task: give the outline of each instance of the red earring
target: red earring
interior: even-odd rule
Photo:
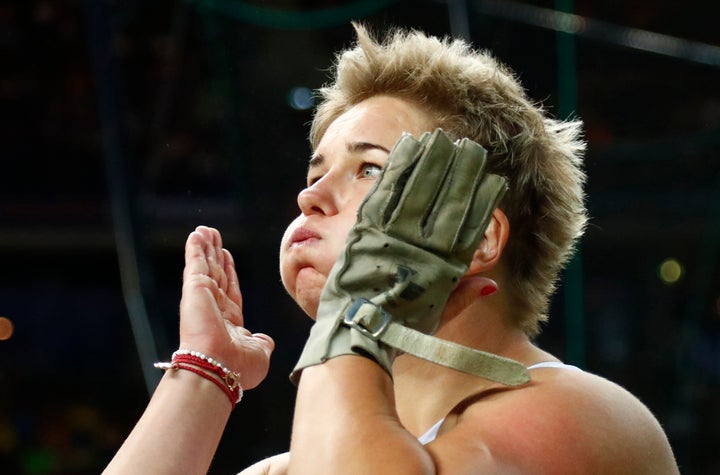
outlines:
[[[491,295],[497,292],[498,288],[496,284],[492,283],[488,283],[488,285],[483,286],[480,291],[480,295],[484,297],[487,296]]]

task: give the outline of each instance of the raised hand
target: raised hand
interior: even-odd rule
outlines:
[[[269,367],[270,356],[274,348],[274,342],[269,336],[261,333],[254,334],[245,328],[242,310],[242,297],[232,255],[222,247],[221,234],[215,229],[200,225],[187,239],[185,250],[185,264],[180,312],[180,348],[198,351],[214,358],[231,370],[241,373],[241,386],[246,390],[256,386],[266,377]]]

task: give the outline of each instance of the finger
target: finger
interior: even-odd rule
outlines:
[[[262,333],[255,333],[251,336],[257,340],[260,345],[265,351],[269,357],[275,349],[275,343],[273,339],[269,335]]]
[[[202,274],[193,274],[183,283],[182,296],[180,303],[180,330],[181,336],[204,337],[216,335],[217,322],[221,317],[217,304],[216,289],[215,282],[206,275]]]
[[[243,326],[244,322],[241,303],[228,296],[224,291],[220,290],[220,296],[218,299],[223,318],[234,325]]]
[[[467,220],[457,241],[455,251],[461,254],[466,254],[462,258],[469,259],[483,237],[491,218],[492,214],[499,204],[507,189],[507,183],[505,179],[497,175],[491,174],[487,174],[483,179],[477,189],[473,198]]]
[[[473,194],[481,180],[486,160],[486,153],[484,148],[473,142],[465,139],[457,146],[456,157],[442,188],[442,194],[435,204],[431,217],[428,221],[425,234],[428,236],[429,246],[449,253],[460,236],[468,213],[471,209]]]
[[[198,274],[209,275],[209,268],[207,260],[207,256],[205,250],[205,238],[201,233],[193,232],[188,237],[185,248],[185,267],[183,273],[183,279],[188,280],[193,274]]]
[[[186,245],[186,266],[183,273],[183,279],[185,283],[194,283],[189,288],[201,282],[203,287],[210,291],[218,311],[223,312],[225,308],[225,299],[220,287],[225,283],[224,271],[218,271],[218,264],[209,254],[213,244],[209,244],[213,239],[212,233],[208,232],[209,228],[200,227],[188,237],[188,241]]]
[[[189,235],[186,245],[186,250],[185,254],[186,264],[183,274],[183,292],[193,296],[193,289],[205,289],[201,292],[210,292],[215,309],[220,313],[225,306],[223,302],[227,300],[219,286],[222,280],[220,274],[217,270],[218,263],[208,255],[212,246],[213,236],[210,228],[201,226]]]
[[[211,237],[212,252],[211,253],[212,257],[217,261],[221,269],[223,268],[224,264],[224,256],[222,252],[223,246],[221,234],[218,230],[213,228],[209,228],[209,230]]]
[[[433,204],[437,199],[445,177],[454,160],[454,144],[439,128],[431,136],[407,183],[404,188],[399,204],[393,215],[393,221],[398,225],[391,228],[401,230],[401,238],[417,242],[424,237],[419,235],[405,236],[405,232],[413,233],[418,231],[424,223],[425,218],[433,208]]]
[[[241,383],[244,389],[251,389],[257,386],[266,377],[269,366],[271,354],[274,349],[274,343],[269,336],[262,334],[253,334],[246,338],[242,345],[245,351],[245,370],[241,372]]]
[[[219,258],[216,256],[223,256],[222,252],[220,252],[215,256],[211,256],[208,258],[209,276],[216,282],[218,289],[222,290],[223,292],[227,292],[228,284],[228,278],[225,271],[224,266],[224,258],[217,259]]]
[[[242,297],[239,286],[239,281],[236,270],[234,260],[231,253],[227,250],[223,248],[223,253],[225,257],[225,271],[228,281],[226,293],[227,293],[228,297],[240,307],[242,307]]]
[[[199,226],[196,228],[196,232],[202,235],[204,239],[205,252],[209,258],[213,256],[214,252],[214,237],[212,232],[212,228],[204,226]]]
[[[216,229],[204,226],[199,226],[196,231],[204,237],[206,258],[208,266],[208,274],[217,284],[219,289],[227,291],[227,276],[225,275],[224,264],[225,257],[222,251],[222,241],[220,233]]]
[[[205,226],[198,226],[195,231],[197,233],[203,237],[203,241],[204,249],[208,259],[217,259],[217,253],[218,245],[222,246],[221,245],[221,240],[218,232],[216,229]]]
[[[422,149],[421,143],[408,134],[403,134],[391,151],[388,161],[385,166],[373,189],[368,195],[359,210],[362,220],[382,226],[388,221],[389,215],[396,207],[409,173]]]

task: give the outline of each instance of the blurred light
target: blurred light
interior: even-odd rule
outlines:
[[[300,110],[306,110],[311,109],[314,105],[314,99],[312,90],[306,87],[299,86],[301,87],[293,87],[288,94],[288,103],[293,109]]]
[[[658,270],[659,278],[666,284],[671,285],[677,283],[681,278],[683,274],[683,268],[679,261],[673,258],[666,258],[660,265]]]
[[[14,328],[11,320],[5,317],[0,317],[0,341],[8,340],[12,337]]]
[[[631,48],[713,66],[720,66],[720,46],[698,42],[663,34],[637,29],[576,15],[509,0],[476,0],[475,5],[476,10],[483,14],[585,37]]]

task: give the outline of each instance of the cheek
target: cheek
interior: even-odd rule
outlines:
[[[291,290],[294,285],[295,276],[290,271],[290,266],[288,259],[287,244],[292,233],[299,225],[298,222],[301,217],[299,216],[293,220],[287,228],[281,240],[279,256],[279,269],[282,282],[286,289],[291,295],[293,294]]]

